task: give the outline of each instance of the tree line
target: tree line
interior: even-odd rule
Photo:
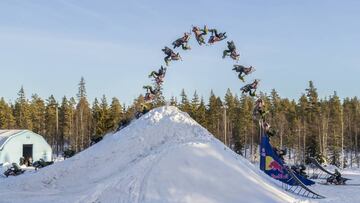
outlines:
[[[341,99],[335,93],[325,98],[319,98],[317,90],[311,80],[308,87],[298,100],[281,98],[275,89],[270,94],[260,93],[260,97],[265,101],[268,121],[276,131],[277,136],[272,139],[272,143],[279,148],[286,148],[289,159],[297,163],[304,163],[310,155],[322,162],[326,160],[330,163],[339,166],[355,165],[359,168],[359,141],[358,136],[359,128],[357,124],[360,120],[360,103],[357,97]],[[81,78],[76,97],[63,97],[61,101],[57,101],[52,94],[45,100],[34,94],[28,100],[23,87],[19,90],[18,97],[14,103],[6,102],[4,98],[0,98],[0,129],[28,129],[42,135],[53,148],[55,153],[59,153],[70,147],[77,152],[81,151],[89,147],[91,138],[102,136],[117,129],[120,122],[132,119],[135,113],[143,109],[144,98],[141,94],[130,106],[122,105],[119,99],[114,96],[109,104],[105,94],[100,98],[95,98],[91,105],[87,98],[84,78]],[[255,99],[244,94],[240,95],[234,94],[228,89],[223,99],[211,92],[207,102],[195,91],[190,98],[183,89],[179,97],[171,97],[169,103],[186,112],[200,124],[206,128],[217,138],[236,152],[252,160],[258,159],[258,145],[260,140],[259,125],[253,118],[253,111]],[[157,106],[163,105],[165,102],[158,102]]]

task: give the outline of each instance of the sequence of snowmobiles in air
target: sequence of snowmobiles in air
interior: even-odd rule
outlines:
[[[267,121],[266,117],[267,113],[264,100],[256,95],[256,91],[259,85],[260,80],[256,79],[251,83],[247,84],[240,89],[243,94],[248,94],[252,97],[257,97],[253,113],[253,118],[259,122],[262,137],[260,147],[260,169],[273,178],[285,183],[283,185],[286,190],[306,197],[319,199],[324,197],[311,190],[307,186],[315,184],[306,173],[306,169],[305,165],[300,165],[288,166],[285,162],[284,157],[287,150],[274,148],[270,143],[270,138],[277,135],[276,131]],[[161,50],[165,55],[164,60],[165,66],[162,65],[158,71],[152,71],[148,77],[153,79],[155,85],[146,85],[142,87],[146,90],[144,109],[146,109],[148,103],[152,103],[156,98],[162,94],[161,90],[168,67],[172,61],[179,61],[183,60],[179,52],[174,52],[175,49],[180,48],[185,51],[191,50],[189,43],[191,36],[191,32],[185,32],[183,36],[175,40],[172,44],[173,49],[166,46]],[[226,32],[220,32],[216,29],[209,29],[206,25],[202,28],[196,26],[192,26],[192,31],[198,44],[201,46],[206,44],[211,45],[227,39]],[[240,57],[234,42],[232,40],[227,42],[227,47],[222,53],[222,58],[230,57],[238,64]],[[235,63],[232,70],[238,74],[238,78],[245,83],[245,77],[256,70],[253,66],[246,67]],[[327,172],[329,176],[326,179],[328,184],[343,184],[350,179],[342,178],[340,173],[336,170],[335,173]],[[205,38],[210,32],[211,34],[206,42]],[[325,170],[320,165],[316,166],[321,170]]]
[[[146,90],[145,97],[145,103],[151,103],[161,94],[162,84],[163,84],[167,68],[170,64],[170,62],[182,60],[180,53],[173,50],[180,48],[185,51],[190,50],[189,41],[191,38],[192,32],[185,32],[183,36],[175,40],[172,44],[172,49],[166,46],[161,50],[165,55],[164,60],[166,68],[162,65],[158,71],[153,71],[149,74],[149,78],[152,78],[154,83],[153,85],[148,85],[142,86]],[[216,29],[209,29],[206,25],[202,28],[193,25],[191,30],[193,33],[197,42],[200,46],[208,44],[211,45],[224,40],[227,39],[226,32],[220,32]],[[222,58],[229,57],[237,62],[239,61],[240,57],[234,42],[232,40],[227,42],[227,48],[223,52]],[[233,70],[238,73],[238,76],[241,81],[245,82],[244,77],[255,71],[255,68],[251,66],[250,67],[246,67],[242,65],[235,64]],[[254,96],[260,80],[254,80],[254,82],[246,85],[240,89],[244,93],[249,93],[250,96]],[[205,37],[210,34],[209,38],[206,43]]]

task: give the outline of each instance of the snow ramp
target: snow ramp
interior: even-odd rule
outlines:
[[[166,106],[152,110],[117,133],[107,136],[100,142],[69,159],[54,164],[37,172],[0,180],[0,192],[1,202],[29,202],[43,203],[47,202],[109,203],[133,203],[181,202],[188,203],[223,203],[292,202],[297,201],[273,183],[247,160],[233,152],[219,141],[205,129],[184,113],[175,107]]]

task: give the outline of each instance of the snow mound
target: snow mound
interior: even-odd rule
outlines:
[[[132,202],[182,202],[237,203],[244,202],[248,203],[265,202],[291,202],[295,200],[263,178],[253,166],[248,161],[234,153],[214,137],[187,114],[172,106],[168,106],[155,109],[146,114],[122,130],[114,134],[106,136],[102,141],[71,158],[33,173],[27,173],[22,176],[0,179],[0,199],[10,202],[21,202],[25,199],[29,202],[121,202],[127,203]]]

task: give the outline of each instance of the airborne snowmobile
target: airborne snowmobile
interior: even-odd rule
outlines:
[[[190,50],[191,48],[188,44],[189,39],[190,41],[191,33],[189,33],[185,32],[183,37],[182,37],[178,39],[172,43],[174,49],[181,46],[183,50]]]
[[[165,46],[164,49],[161,50],[165,53],[166,57],[165,56],[164,60],[166,64],[166,66],[168,66],[170,61],[175,60],[182,60],[182,59],[179,53],[175,53],[173,50],[168,47]]]
[[[223,53],[223,58],[226,58],[224,57],[229,56],[234,60],[238,61],[240,57],[240,54],[237,53],[235,43],[233,41],[229,41],[227,42],[228,46],[227,44],[228,49],[224,50]]]
[[[166,72],[167,69],[162,66],[161,67],[158,71],[159,72],[153,71],[149,74],[149,77],[153,77],[157,85],[161,85],[164,81],[164,79]]]
[[[221,41],[227,38],[226,33],[227,32],[219,33],[218,32],[216,29],[209,29],[209,32],[213,33],[212,34],[209,39],[208,42],[210,44],[215,44],[213,43]]]
[[[146,91],[145,98],[144,97],[145,101],[145,102],[149,102],[153,101],[153,100],[159,92],[160,90],[155,88],[154,90],[153,87],[149,85],[143,86],[144,90],[145,88],[147,92]]]
[[[207,27],[205,24],[204,29],[200,29],[199,27],[195,26],[193,26],[192,31],[195,35],[195,37],[199,45],[206,44],[205,39],[204,40],[203,36],[207,35],[208,31]]]
[[[244,77],[245,76],[250,74],[251,73],[255,71],[255,68],[251,66],[250,67],[246,67],[241,65],[234,65],[234,67],[235,68],[231,69],[235,71],[240,74],[238,74],[239,79],[243,81],[244,82],[245,82]],[[244,73],[244,76],[243,75]]]
[[[265,120],[265,115],[269,112],[265,110],[265,103],[263,99],[259,98],[260,99],[256,100],[254,109],[253,110],[253,116],[255,120]]]
[[[256,95],[256,91],[259,83],[259,80],[255,79],[253,83],[245,85],[245,86],[240,89],[242,92],[243,93],[249,93],[250,96],[254,97]]]

